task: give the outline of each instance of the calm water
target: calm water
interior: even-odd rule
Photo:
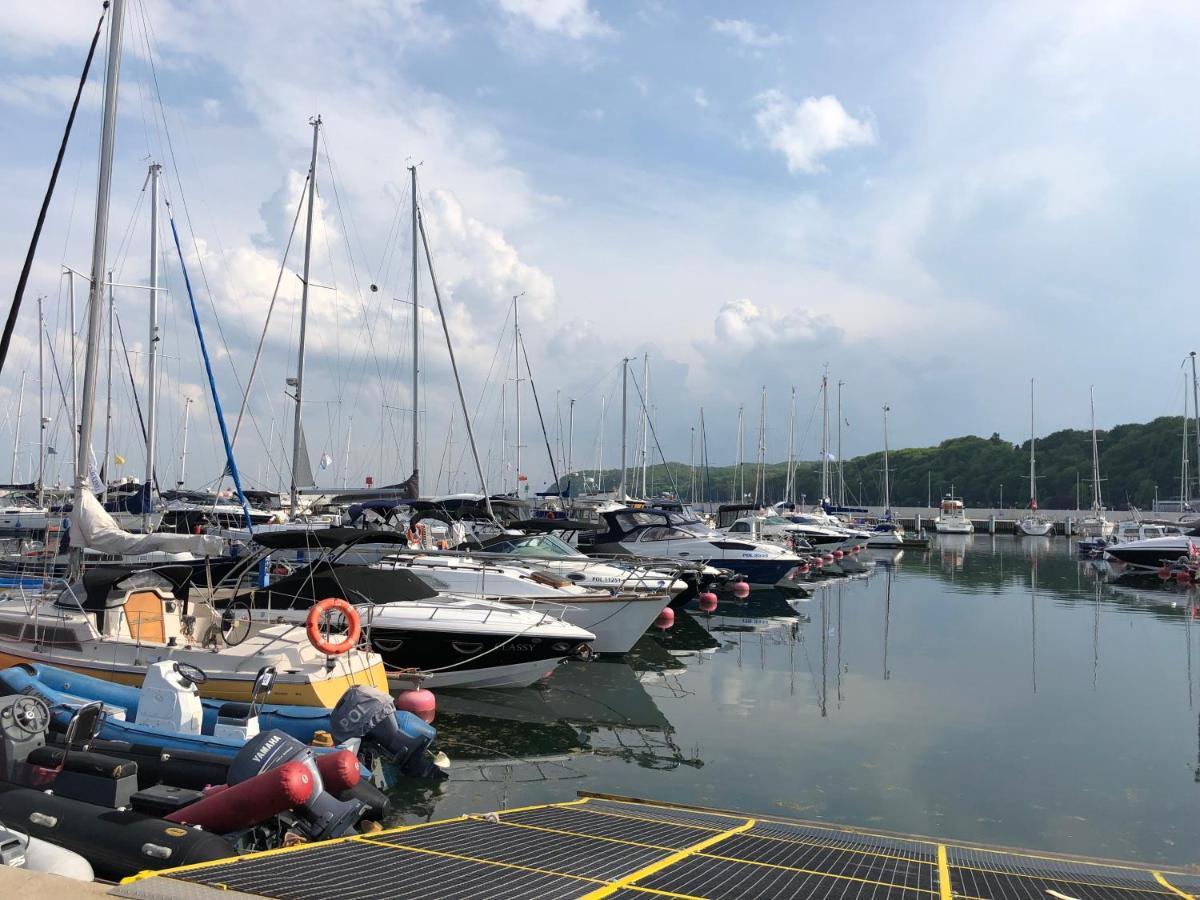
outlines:
[[[831,584],[801,603],[761,590],[746,601],[723,599],[715,615],[681,614],[671,632],[646,636],[627,660],[563,666],[543,687],[513,692],[442,692],[437,723],[442,746],[456,761],[452,779],[435,789],[402,789],[396,796],[404,821],[568,799],[584,789],[1058,851],[1171,863],[1200,861],[1200,688],[1191,669],[1200,624],[1189,612],[1197,592],[1155,580],[1119,581],[1072,557],[1066,540],[979,536],[891,559],[883,556],[870,576]]]

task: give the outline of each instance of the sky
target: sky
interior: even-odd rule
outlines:
[[[143,475],[145,464],[131,380],[145,404],[149,251],[147,163],[159,161],[231,429],[263,334],[265,338],[235,455],[249,483],[287,487],[294,409],[285,382],[296,370],[305,217],[279,274],[308,171],[314,115],[322,116],[311,261],[303,422],[318,485],[393,483],[410,472],[412,329],[408,165],[416,164],[431,257],[489,489],[514,486],[519,395],[523,473],[539,488],[571,446],[574,468],[619,462],[621,358],[630,357],[628,459],[634,462],[645,354],[654,434],[667,458],[688,461],[702,406],[710,464],[733,462],[742,405],[745,457],[755,458],[765,388],[767,458],[786,459],[793,387],[797,455],[819,455],[821,376],[841,386],[844,456],[880,449],[885,402],[892,447],[925,445],[968,432],[1024,440],[1030,432],[1030,378],[1036,379],[1036,430],[1088,426],[1090,386],[1100,427],[1182,411],[1185,356],[1195,347],[1193,286],[1200,271],[1200,111],[1190,93],[1200,74],[1200,9],[1182,0],[727,4],[677,0],[368,0],[237,3],[128,0],[108,255],[125,346],[115,341],[110,442],[120,475]],[[63,267],[89,269],[104,60],[97,59],[46,224],[10,358],[1,376],[0,458],[9,459],[22,370],[27,379],[16,460],[19,480],[37,469],[38,294],[60,375],[45,362],[50,481],[70,478],[70,318]],[[0,105],[8,138],[0,150],[0,283],[14,287],[101,4],[88,0],[18,4],[0,19]],[[179,478],[188,398],[188,484],[211,483],[224,458],[165,211],[160,236],[163,295],[158,469],[161,483]],[[425,490],[477,490],[431,280],[419,275],[422,463]],[[525,354],[517,382],[511,317],[515,295]],[[87,285],[76,278],[76,331],[83,321]]]

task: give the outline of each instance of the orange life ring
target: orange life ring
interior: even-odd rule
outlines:
[[[306,632],[311,644],[319,651],[331,657],[349,652],[358,642],[361,635],[361,623],[359,615],[353,606],[344,599],[336,597],[328,597],[318,602],[311,608],[306,620]],[[334,643],[321,634],[321,621],[327,613],[333,611],[340,612],[346,619],[348,624],[347,633],[341,641]]]

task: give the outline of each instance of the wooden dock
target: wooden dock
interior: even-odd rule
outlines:
[[[937,900],[956,898],[1091,900],[1106,898],[1161,900],[1194,896],[1200,889],[1200,873],[898,835],[819,823],[587,794],[573,801],[457,818],[138,876],[113,889],[115,895],[140,900],[229,900],[233,897],[268,897],[283,900],[374,900],[378,898],[615,898],[621,900],[808,897]]]

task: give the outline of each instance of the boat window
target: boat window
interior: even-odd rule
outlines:
[[[639,536],[638,540],[642,542],[663,541],[669,539],[669,535],[672,529],[659,526],[661,527],[653,527],[643,530]]]
[[[730,533],[749,533],[751,530],[750,523],[745,521],[737,521],[729,529]]]
[[[615,514],[615,519],[620,528],[625,531],[628,531],[641,526],[654,524],[663,522],[662,517],[631,511],[628,511]]]
[[[768,525],[784,525],[788,524],[788,520],[781,516],[769,516],[764,519],[764,523]]]

